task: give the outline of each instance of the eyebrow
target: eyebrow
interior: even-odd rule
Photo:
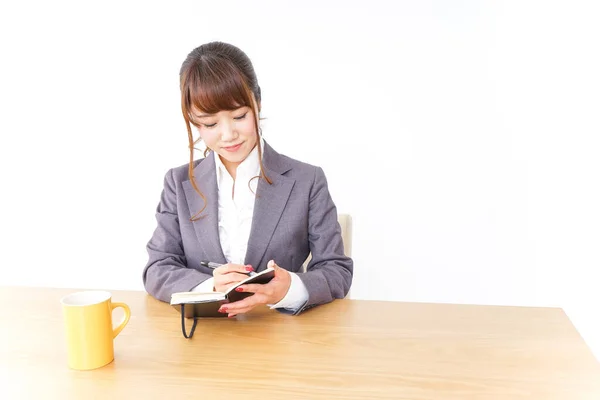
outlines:
[[[215,114],[202,114],[196,115],[198,114],[193,114],[195,118],[199,118],[198,119],[211,117],[217,115]],[[242,108],[247,107],[245,106],[241,106],[233,110],[230,111],[236,111]]]

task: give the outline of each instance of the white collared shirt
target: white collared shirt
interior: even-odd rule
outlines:
[[[257,188],[260,172],[258,147],[257,145],[237,167],[235,181],[231,176],[223,164],[218,154],[214,154],[216,170],[218,191],[218,223],[220,242],[224,255],[228,263],[244,264],[252,222]],[[296,274],[290,272],[291,278],[291,284],[287,293],[281,301],[274,305],[268,305],[272,308],[284,308],[291,311],[296,311],[305,304],[308,299],[308,292],[304,284]],[[214,279],[209,278],[191,290],[194,291],[213,291]],[[262,138],[260,144],[264,148]]]

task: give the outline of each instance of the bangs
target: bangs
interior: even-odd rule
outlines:
[[[181,87],[182,99],[182,104],[193,124],[193,117],[191,112],[193,108],[208,114],[215,114],[223,110],[233,110],[245,106],[253,109],[251,92],[239,71],[227,60],[222,58],[208,58],[201,61],[188,70],[187,76],[182,77]]]

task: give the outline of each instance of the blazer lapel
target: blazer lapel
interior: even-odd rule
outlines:
[[[206,198],[208,203],[206,208],[202,212],[197,220],[192,222],[198,241],[200,242],[209,261],[223,263],[227,262],[221,248],[218,227],[218,191],[216,177],[216,169],[213,151],[203,161],[198,163],[194,170],[195,178],[198,187]],[[191,217],[194,216],[204,207],[204,202],[200,196],[194,189],[190,180],[182,182]]]
[[[253,217],[249,240],[245,259],[245,263],[253,266],[257,271],[265,269],[266,265],[269,260],[263,260],[267,247],[284,210],[295,182],[295,180],[282,175],[290,169],[284,159],[277,153],[265,142],[263,157],[263,164],[266,174],[274,182],[270,185],[263,179],[259,179],[257,187],[257,194],[254,207]]]

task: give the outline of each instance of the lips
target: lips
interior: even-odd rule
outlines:
[[[224,147],[221,147],[225,150],[229,152],[234,152],[238,150],[241,147],[242,143],[232,146]]]

